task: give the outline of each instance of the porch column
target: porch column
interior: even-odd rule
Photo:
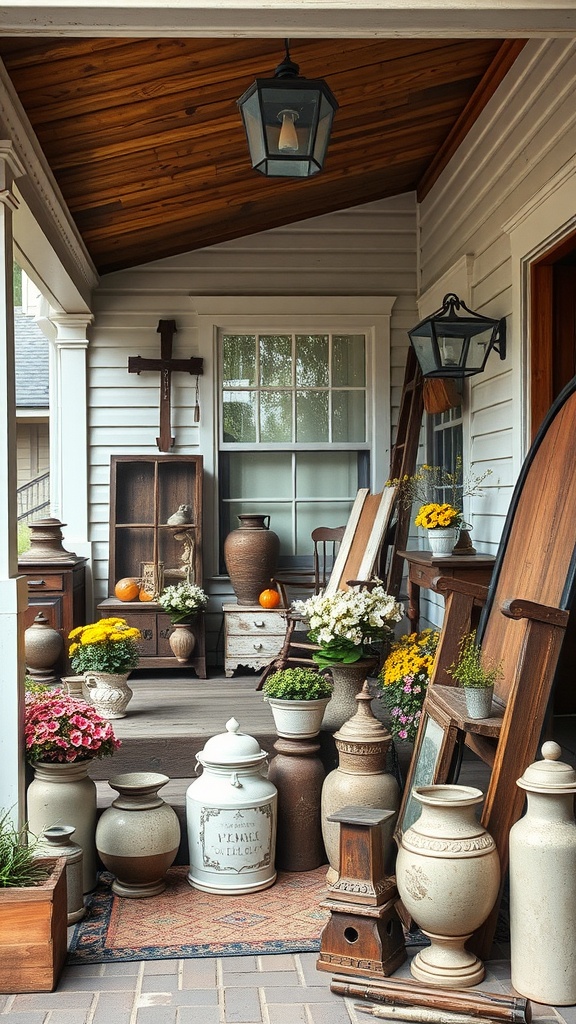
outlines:
[[[50,377],[50,455],[51,513],[65,523],[65,547],[80,555],[90,557],[88,534],[88,433],[87,410],[87,331],[94,318],[89,314],[51,312],[50,319],[57,332],[52,341]]]
[[[2,710],[0,729],[0,809],[8,810],[16,824],[22,824],[25,818],[23,717],[25,665],[24,661],[23,614],[27,606],[27,589],[25,577],[18,577],[17,534],[16,406],[15,399],[13,285],[13,213],[18,207],[18,200],[13,189],[14,180],[24,174],[24,169],[8,140],[0,142],[0,308],[4,311],[0,318],[0,380],[6,383],[0,390],[0,662],[0,703]]]

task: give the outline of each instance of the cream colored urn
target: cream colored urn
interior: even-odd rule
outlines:
[[[576,773],[571,766],[560,761],[561,749],[557,743],[549,741],[542,745],[543,759],[529,766],[516,784],[527,792],[527,814],[512,826],[509,839],[511,977],[512,985],[522,995],[537,1002],[552,1005],[571,1005],[576,1003],[576,958],[574,952],[576,933],[576,825],[574,817],[574,795],[576,791]]]
[[[431,985],[447,988],[466,988],[481,983],[485,973],[483,963],[464,946],[475,930],[483,924],[494,906],[500,885],[500,863],[494,840],[477,820],[476,811],[483,798],[482,791],[471,787],[455,785],[432,785],[414,788],[413,795],[422,808],[421,817],[403,834],[396,864],[397,887],[404,907],[430,940],[430,946],[421,949],[411,962],[411,971],[414,977]]]

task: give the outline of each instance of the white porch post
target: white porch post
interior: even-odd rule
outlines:
[[[87,314],[52,312],[49,319],[56,329],[56,335],[52,342],[50,385],[50,416],[51,448],[50,465],[52,513],[67,524],[65,532],[65,547],[71,548],[79,555],[90,555],[88,548],[88,434],[87,411],[87,330],[94,318]]]
[[[13,291],[13,241],[12,218],[18,204],[13,188],[14,180],[25,172],[9,141],[0,141],[0,306],[4,312],[0,317],[0,379],[6,383],[0,391],[0,687],[2,718],[0,729],[0,811],[9,811],[15,823],[22,824],[25,816],[23,739],[24,667],[23,614],[27,606],[27,589],[25,577],[18,578],[17,551],[16,442]]]

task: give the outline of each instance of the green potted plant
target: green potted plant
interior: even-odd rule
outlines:
[[[483,656],[481,648],[476,639],[476,630],[462,636],[459,646],[459,656],[456,662],[447,670],[465,691],[465,696],[467,713],[470,718],[479,719],[486,718],[490,716],[495,681],[502,675],[501,664],[487,664]]]
[[[317,735],[320,729],[326,706],[331,699],[333,687],[331,681],[315,669],[299,668],[286,668],[277,671],[268,677],[263,688],[264,699],[270,704],[278,735],[285,738],[310,738]]]
[[[65,873],[66,858],[43,858],[38,856],[37,842],[25,828],[19,829],[13,824],[9,812],[0,811],[0,993],[16,993],[52,991],[56,985],[66,958],[67,946],[67,902]]]

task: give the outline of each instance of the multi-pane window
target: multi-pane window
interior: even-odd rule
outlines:
[[[366,338],[362,334],[320,333],[277,333],[223,334],[221,340],[221,447],[220,462],[221,538],[237,525],[236,516],[253,510],[271,515],[270,527],[281,537],[281,564],[305,564],[311,550],[310,532],[317,526],[337,526],[345,524],[358,487],[369,485],[369,450],[367,427]]]
[[[430,415],[427,420],[428,434],[428,460],[429,464],[440,467],[447,473],[461,475],[463,463],[463,444],[462,407],[458,406],[441,413]],[[457,499],[460,509],[462,506],[462,498],[461,494],[454,495],[452,488],[444,488],[442,492],[435,495],[434,500],[452,503]]]

